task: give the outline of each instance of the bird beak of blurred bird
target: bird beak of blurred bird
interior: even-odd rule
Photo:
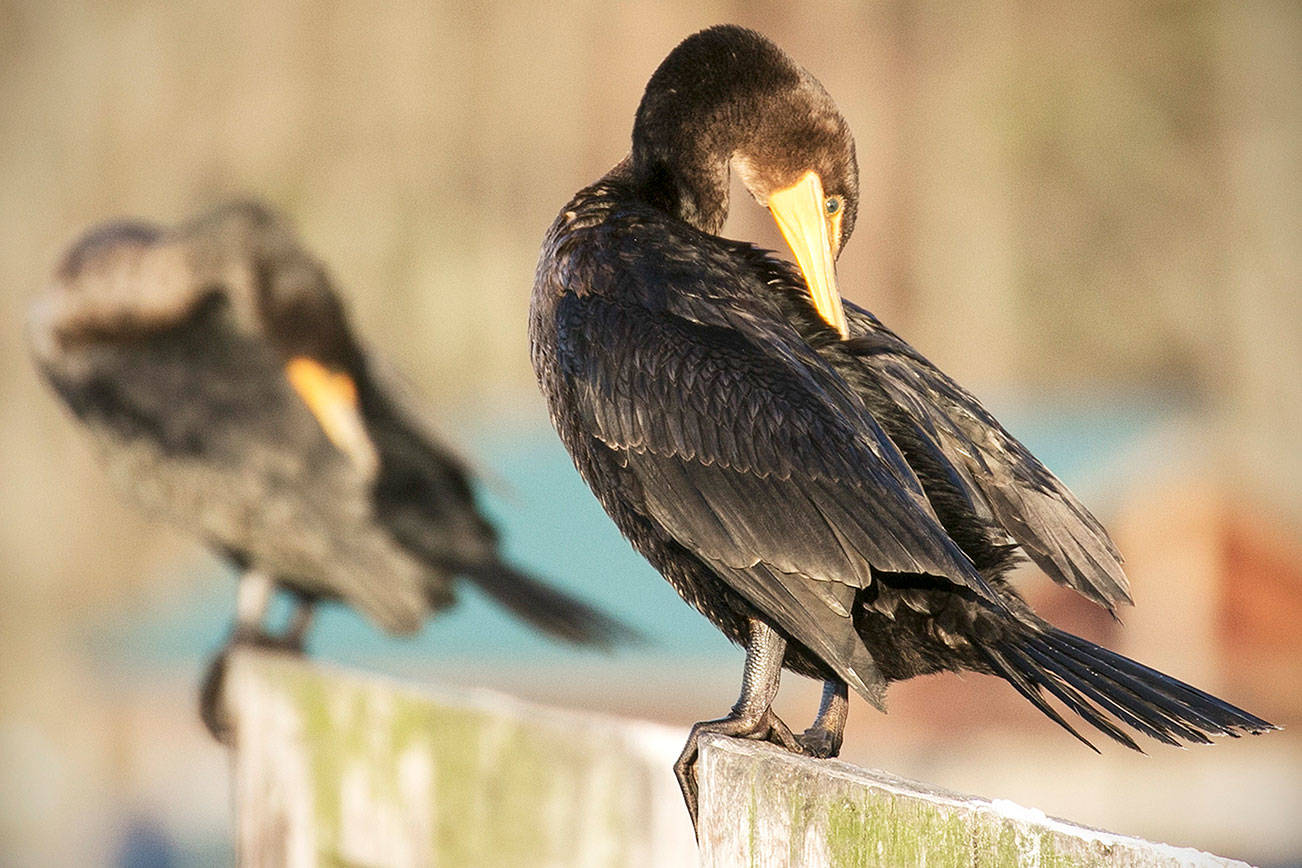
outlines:
[[[848,328],[835,277],[835,262],[828,220],[825,211],[825,197],[819,175],[811,170],[792,186],[769,194],[768,207],[795,256],[817,310],[828,325],[837,330],[843,340],[848,337]]]
[[[378,470],[379,460],[375,447],[369,437],[360,412],[356,385],[348,374],[332,370],[313,359],[298,355],[288,362],[285,369],[288,380],[312,413],[329,439],[370,479]]]

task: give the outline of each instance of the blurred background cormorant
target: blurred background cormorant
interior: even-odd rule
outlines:
[[[629,633],[620,623],[502,560],[494,527],[476,507],[465,465],[439,443],[400,380],[355,338],[324,266],[303,249],[284,220],[261,204],[242,202],[223,206],[173,231],[129,220],[89,230],[65,255],[48,292],[33,305],[29,334],[40,370],[93,440],[114,482],[150,513],[191,531],[228,557],[241,571],[233,644],[270,645],[300,651],[315,600],[342,600],[391,633],[410,633],[454,599],[453,577],[464,577],[517,617],[566,642],[605,647]],[[201,713],[213,735],[224,736],[227,725],[218,700],[226,652],[222,651],[205,680]],[[275,588],[290,590],[298,605],[284,634],[272,636],[263,624]]]

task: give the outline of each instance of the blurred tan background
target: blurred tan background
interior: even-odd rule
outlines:
[[[538,240],[563,202],[625,154],[633,113],[648,75],[678,40],[703,26],[729,20],[765,31],[823,81],[856,132],[864,193],[857,230],[840,263],[841,286],[978,394],[1104,517],[1127,555],[1138,607],[1120,628],[1028,572],[1026,586],[1049,617],[1291,727],[1281,735],[1183,752],[1154,747],[1151,758],[1087,753],[997,681],[943,676],[894,688],[887,718],[855,701],[846,758],[1120,830],[1278,865],[1302,864],[1302,360],[1302,10],[1297,2],[957,2],[393,4],[128,2],[91,4],[0,1],[0,400],[0,557],[0,864],[220,864],[230,860],[224,757],[194,721],[193,690],[204,656],[220,642],[234,582],[189,540],[145,522],[119,501],[28,362],[20,331],[25,308],[64,246],[89,224],[124,214],[171,222],[230,195],[257,195],[288,212],[349,295],[359,330],[420,384],[450,438],[514,493],[497,506],[521,560],[571,580],[657,637],[651,647],[612,659],[476,651],[429,630],[431,646],[376,642],[363,659],[326,646],[323,656],[417,677],[484,683],[547,700],[685,723],[722,714],[735,696],[742,660],[617,540],[553,441],[528,363],[525,319]],[[779,246],[765,214],[737,195],[728,234]],[[818,688],[789,676],[781,708],[793,726],[813,713]],[[364,624],[340,621],[338,631],[367,635]]]

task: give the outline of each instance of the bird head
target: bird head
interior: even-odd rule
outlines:
[[[632,166],[651,200],[704,231],[718,233],[728,212],[728,169],[735,170],[755,200],[771,212],[793,252],[820,315],[845,338],[847,329],[835,275],[835,261],[854,228],[860,189],[853,137],[843,116],[819,82],[763,35],[732,25],[720,25],[689,36],[666,57],[649,82],[634,124]]]
[[[46,292],[32,305],[27,328],[33,352],[44,369],[66,380],[92,371],[100,352],[134,353],[146,359],[153,342],[167,336],[195,342],[190,349],[196,358],[219,349],[203,343],[238,338],[244,347],[261,345],[279,364],[285,377],[338,448],[369,464],[375,461],[360,418],[357,374],[362,358],[348,327],[345,311],[323,266],[303,250],[288,224],[269,208],[249,201],[224,205],[172,231],[138,221],[117,221],[90,230],[67,250]]]

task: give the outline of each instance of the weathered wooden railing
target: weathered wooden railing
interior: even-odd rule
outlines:
[[[699,857],[670,769],[684,733],[651,724],[541,707],[484,692],[420,689],[271,655],[242,654],[232,660],[228,693],[237,722],[235,767],[238,850],[244,865],[689,866]],[[1240,865],[1244,863],[1076,826],[1015,805],[957,795],[847,764],[796,757],[763,744],[710,737],[702,747],[700,864],[707,866],[1115,866]]]

